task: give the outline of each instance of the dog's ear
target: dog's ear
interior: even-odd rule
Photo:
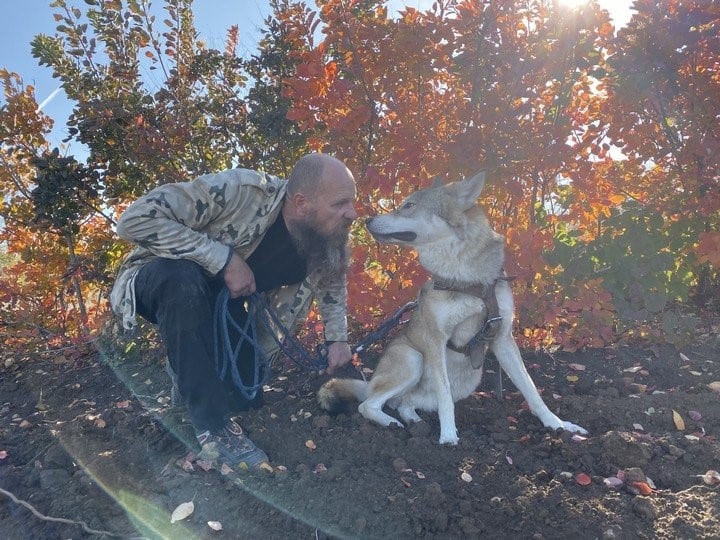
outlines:
[[[443,186],[444,184],[443,178],[439,175],[434,177],[433,177],[432,181],[431,188],[435,188]]]
[[[452,194],[456,199],[458,204],[465,210],[474,206],[482,191],[485,185],[486,179],[486,170],[481,170],[471,177],[471,178],[456,182],[448,186]]]

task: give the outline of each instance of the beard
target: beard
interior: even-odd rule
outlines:
[[[300,255],[304,257],[307,263],[308,274],[318,270],[324,278],[346,275],[350,260],[350,252],[348,244],[351,221],[328,233],[321,233],[314,226],[314,221],[311,219],[307,221],[294,223],[293,230],[290,235]]]

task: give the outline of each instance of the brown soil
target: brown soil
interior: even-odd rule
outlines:
[[[265,408],[241,415],[240,422],[278,467],[274,473],[237,471],[224,475],[189,456],[191,433],[178,411],[168,407],[168,378],[155,355],[120,363],[101,353],[70,361],[61,351],[50,357],[21,359],[4,356],[0,371],[0,488],[29,503],[40,515],[0,494],[0,536],[9,539],[90,537],[82,525],[53,522],[42,517],[63,518],[123,537],[216,538],[720,538],[720,487],[706,484],[701,475],[720,468],[720,400],[707,384],[720,380],[720,345],[707,343],[679,351],[669,347],[650,349],[622,347],[571,354],[524,353],[524,358],[547,403],[563,418],[584,426],[591,434],[584,440],[546,430],[523,406],[523,401],[506,380],[502,402],[494,397],[494,374],[488,374],[481,390],[456,406],[460,443],[455,447],[438,445],[438,416],[423,413],[424,422],[409,429],[377,427],[357,414],[328,417],[318,408],[313,395],[325,377],[285,367],[267,387]],[[195,510],[187,519],[170,524],[172,509],[191,500]],[[625,482],[617,487],[606,486],[606,479],[625,474]],[[215,533],[206,522],[221,521],[223,530]],[[589,476],[589,485],[583,485],[579,472]],[[679,429],[677,415],[685,422],[685,430]]]

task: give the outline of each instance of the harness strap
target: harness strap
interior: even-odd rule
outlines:
[[[495,292],[497,281],[513,281],[516,277],[501,275],[488,285],[482,284],[459,285],[439,279],[433,281],[433,287],[438,290],[444,290],[463,293],[478,297],[482,300],[485,306],[485,320],[483,325],[476,335],[472,337],[468,343],[461,347],[456,345],[449,339],[446,346],[450,349],[463,355],[473,357],[479,347],[483,346],[480,362],[484,357],[484,353],[489,343],[496,337],[502,318],[499,313],[499,307]],[[474,367],[481,367],[475,365],[477,361],[473,361]]]

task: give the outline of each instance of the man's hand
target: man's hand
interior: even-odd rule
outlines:
[[[243,296],[251,296],[256,290],[256,285],[254,275],[252,271],[244,260],[234,252],[231,258],[224,270],[223,275],[224,281],[229,291],[231,299]]]
[[[328,364],[327,373],[332,374],[337,369],[349,363],[352,357],[351,349],[347,342],[334,342],[328,346]]]

